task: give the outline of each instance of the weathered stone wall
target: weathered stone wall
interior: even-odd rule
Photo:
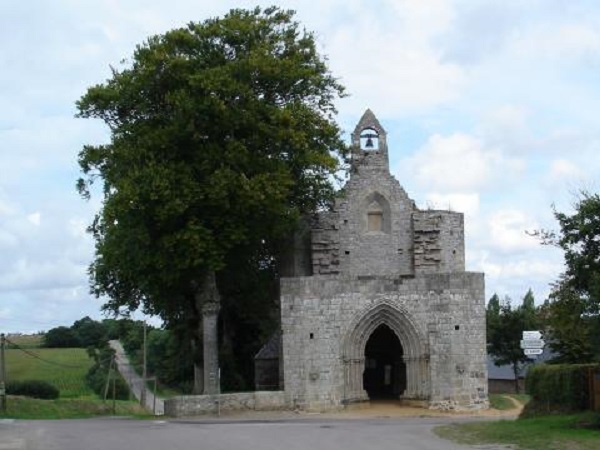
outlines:
[[[395,178],[388,174],[372,177],[355,173],[345,188],[345,196],[337,201],[334,211],[320,214],[312,232],[313,273],[323,275],[331,274],[378,275],[413,274],[413,243],[412,214],[415,209],[414,204],[408,197]],[[383,211],[383,223],[381,231],[368,231],[368,207],[374,203],[380,205]]]
[[[408,275],[413,273],[412,243],[412,214],[414,206],[395,178],[388,174],[381,174],[377,177],[365,176],[361,172],[354,174],[346,186],[346,197],[337,204],[340,218],[340,269],[341,274],[362,275]],[[368,231],[368,208],[374,202],[381,205],[383,212],[382,231]]]
[[[334,211],[330,212],[324,212],[318,215],[315,219],[312,230],[311,250],[312,254],[312,270],[314,274],[338,274],[340,270],[339,214]]]
[[[219,410],[224,412],[231,411],[256,410],[278,410],[287,409],[287,404],[284,391],[270,391],[266,392],[256,392],[238,393],[214,395],[198,395],[182,396],[166,399],[164,403],[165,416],[178,417],[208,414],[214,414]]]
[[[465,271],[464,226],[464,214],[446,211],[427,210],[429,211],[417,211],[413,213],[414,247],[414,261],[415,273],[429,273],[461,271]]]
[[[406,397],[411,398],[426,398],[432,408],[463,409],[487,407],[487,374],[485,348],[485,314],[483,273],[426,274],[416,277],[323,276],[283,279],[281,283],[281,303],[285,390],[293,406],[309,409],[328,409],[338,407],[349,401],[367,399],[357,386],[364,367],[364,346],[368,335],[355,337],[356,342],[348,342],[348,338],[360,324],[362,318],[381,305],[386,305],[380,315],[374,314],[369,320],[388,324],[398,336],[404,349],[414,349],[406,360],[410,371]],[[390,318],[390,311],[397,311],[411,330],[407,331]]]

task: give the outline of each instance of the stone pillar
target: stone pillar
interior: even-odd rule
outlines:
[[[404,397],[410,399],[415,398],[417,394],[417,386],[416,386],[418,374],[416,372],[416,361],[414,357],[403,357],[406,365],[407,385]]]
[[[218,375],[219,368],[218,349],[218,315],[220,308],[219,303],[206,303],[203,309],[203,348],[204,370],[204,394],[210,395],[219,393],[220,389]]]
[[[197,289],[196,300],[197,310],[202,314],[203,359],[203,394],[214,394],[218,393],[220,389],[218,377],[219,364],[218,357],[218,316],[220,308],[220,298],[216,284],[216,278],[213,270],[206,273],[202,285]]]

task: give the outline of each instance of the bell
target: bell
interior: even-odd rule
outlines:
[[[365,145],[365,148],[373,148],[374,146],[373,141],[371,136],[369,135],[367,138]]]

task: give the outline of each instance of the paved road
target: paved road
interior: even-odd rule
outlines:
[[[109,345],[115,350],[116,356],[116,361],[118,370],[129,385],[132,392],[136,399],[140,400],[143,383],[142,379],[137,373],[132,366],[119,340],[110,340]],[[156,415],[164,415],[164,404],[163,399],[157,396],[155,400],[151,390],[146,390],[146,398],[145,407],[150,411],[154,410]]]
[[[435,418],[373,419],[365,420],[325,420],[317,419],[254,421],[215,420],[197,421],[142,421],[130,419],[105,418],[98,419],[51,421],[17,421],[10,423],[0,422],[0,449],[5,450],[156,450],[203,450],[246,450],[250,449],[271,450],[354,450],[374,449],[383,450],[462,450],[475,448],[455,444],[436,437],[431,430],[434,426],[451,422],[457,419]],[[507,449],[502,446],[485,446],[486,450]]]

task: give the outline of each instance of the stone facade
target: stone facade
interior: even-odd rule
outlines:
[[[281,281],[282,381],[288,406],[309,409],[328,409],[373,398],[425,399],[431,408],[448,409],[469,409],[486,408],[488,404],[485,333],[484,275],[465,271],[464,227],[462,214],[448,211],[420,211],[389,171],[388,152],[385,131],[371,111],[367,109],[352,135],[352,163],[350,179],[332,210],[318,214],[309,225],[304,223],[291,244],[295,254],[285,264],[284,277]]]

